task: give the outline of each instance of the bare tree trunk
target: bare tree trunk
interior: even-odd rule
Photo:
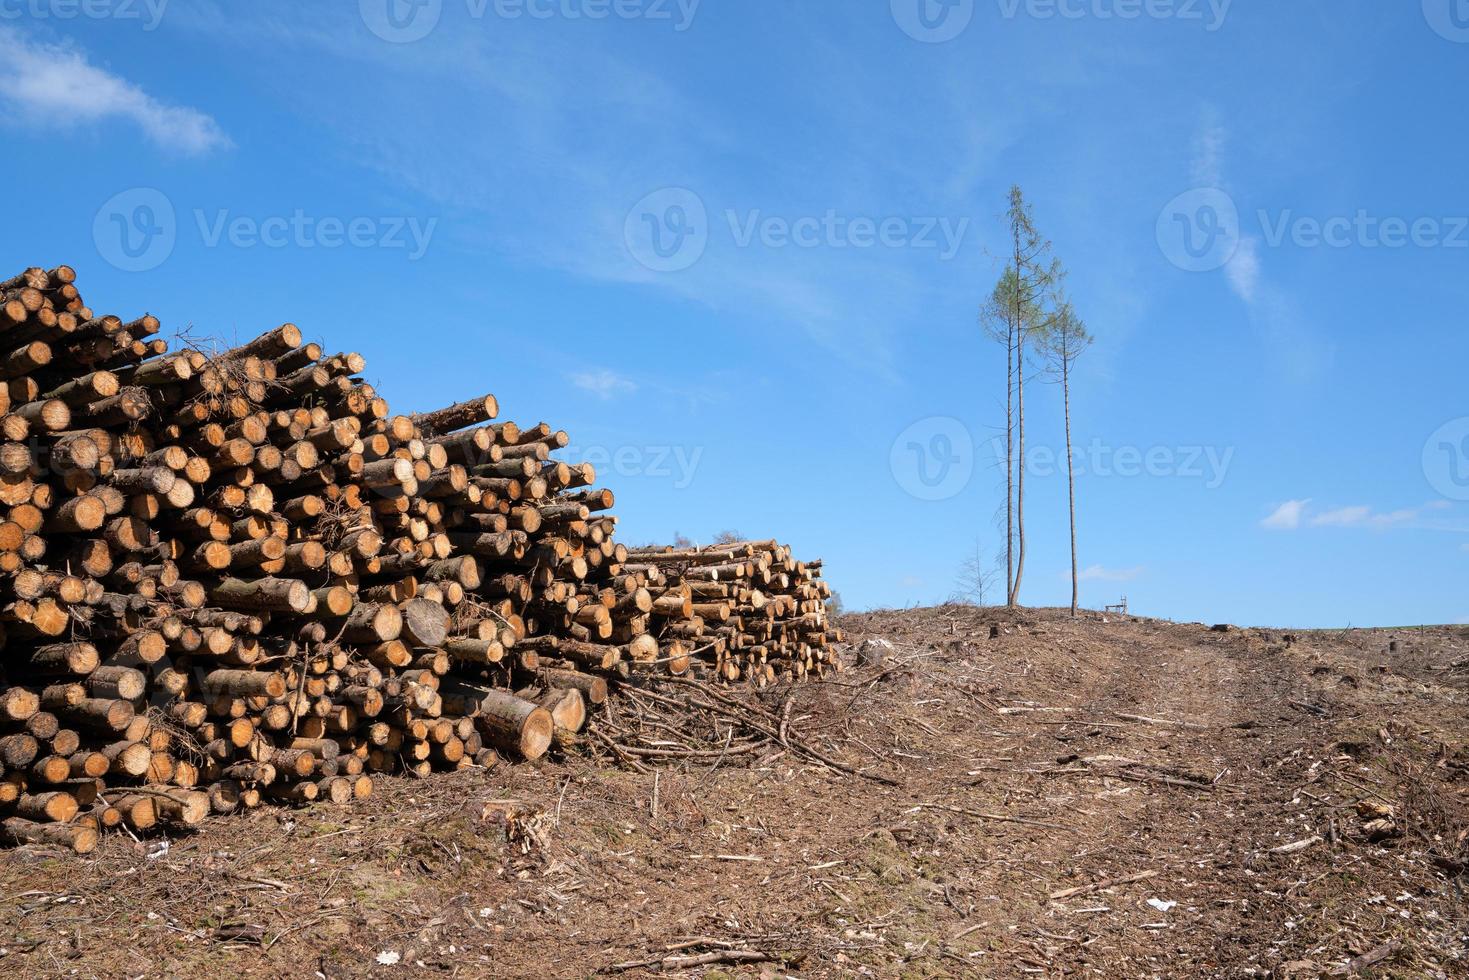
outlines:
[[[1006,583],[1007,605],[1013,605],[1014,557],[1014,400],[1015,396],[1014,377],[1014,366],[1015,334],[1012,322],[1007,343],[1007,415],[1006,438]]]
[[[1077,616],[1079,601],[1079,589],[1076,528],[1074,465],[1072,445],[1069,404],[1069,352],[1065,347],[1063,338],[1062,359],[1063,397],[1068,475],[1068,485],[1070,520],[1072,590],[1071,613],[1073,617]]]
[[[1020,363],[1023,338],[1024,282],[1019,227],[1012,224],[1014,247],[1015,277],[1011,322],[1012,334],[1010,348],[1013,359],[1007,367],[1010,383],[1007,406],[1012,402],[1019,402],[1021,395],[1020,381],[1014,368]],[[1016,458],[1012,450],[1007,476],[1007,607],[1012,609],[1016,606],[1020,571],[1023,566],[1023,547],[1019,568],[1014,559],[1016,538],[1015,527],[1018,516],[1018,496],[1014,489]],[[1019,466],[1023,475],[1023,426],[1017,431],[1014,419],[1009,419],[1009,434],[1017,435],[1020,446]]]
[[[1017,435],[1016,483],[1015,502],[1016,555],[1014,576],[1009,605],[1014,608],[1017,604],[1025,562],[1025,535],[1023,510],[1025,479],[1025,453],[1023,384],[1024,324],[1022,320],[1017,331],[1016,377]]]

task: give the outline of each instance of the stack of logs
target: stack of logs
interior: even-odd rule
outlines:
[[[661,583],[662,595],[654,603],[655,631],[668,649],[680,651],[692,644],[693,658],[707,664],[717,678],[727,681],[748,681],[762,687],[784,680],[796,681],[840,666],[831,646],[842,637],[827,624],[828,584],[820,578],[822,561],[802,563],[776,541],[726,543],[700,549],[641,549],[631,552],[623,573],[645,576],[649,582]],[[676,671],[690,664],[688,659],[676,658],[670,664]]]
[[[127,322],[86,308],[69,267],[29,270],[0,284],[0,728],[0,840],[91,849],[107,827],[193,826],[209,815],[278,802],[345,801],[372,793],[372,775],[494,765],[500,752],[530,760],[575,739],[590,710],[639,671],[698,672],[764,684],[834,668],[819,562],[801,564],[773,541],[631,554],[613,539],[612,492],[595,488],[593,467],[552,459],[569,437],[549,426],[501,422],[491,395],[415,416],[395,416],[361,375],[359,354],[327,354],[290,323],[230,350],[167,349],[152,315]]]

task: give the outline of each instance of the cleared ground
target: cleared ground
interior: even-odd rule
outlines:
[[[29,849],[0,853],[0,965],[13,976],[587,976],[614,969],[619,976],[1162,977],[1469,976],[1469,748],[1469,631],[1447,628],[1288,633],[1029,611],[1017,615],[944,608],[846,617],[854,641],[883,636],[896,647],[883,665],[849,668],[830,681],[762,695],[766,717],[786,717],[794,748],[718,755],[729,734],[700,719],[667,740],[713,754],[637,770],[583,757],[412,781],[386,780],[377,797],[348,807],[253,811],[167,844],[114,836],[87,859]],[[811,749],[864,775],[821,766]]]

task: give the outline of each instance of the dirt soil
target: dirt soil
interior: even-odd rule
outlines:
[[[706,755],[636,769],[586,755],[417,780],[383,779],[375,797],[349,806],[257,811],[212,821],[199,833],[166,841],[110,837],[86,859],[30,847],[0,854],[0,965],[10,976],[491,977],[1170,977],[1469,977],[1469,748],[1469,631],[1461,627],[1287,633],[1047,611],[1001,612],[950,607],[845,617],[853,645],[878,636],[894,644],[882,664],[851,667],[827,681],[761,695],[768,711],[790,706],[788,747],[719,756],[727,731],[669,733],[670,746],[704,738]],[[829,768],[802,745],[863,774]]]

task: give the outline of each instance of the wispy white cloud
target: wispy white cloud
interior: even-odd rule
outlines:
[[[639,386],[631,380],[607,369],[594,370],[571,374],[571,381],[576,387],[589,392],[600,398],[610,400],[620,395],[635,393]]]
[[[1429,514],[1445,509],[1446,501],[1438,501],[1418,507],[1404,508],[1379,513],[1369,506],[1359,505],[1336,508],[1317,515],[1311,519],[1312,526],[1358,527],[1381,530],[1398,527],[1413,527],[1433,529],[1445,529],[1445,525],[1429,520]]]
[[[1293,530],[1300,526],[1303,514],[1309,503],[1309,499],[1302,500],[1290,500],[1281,504],[1268,516],[1260,522],[1262,527],[1274,530]]]
[[[1260,238],[1246,234],[1242,227],[1237,230],[1238,238],[1235,251],[1223,270],[1227,283],[1244,304],[1270,355],[1270,363],[1299,382],[1315,379],[1328,367],[1334,354],[1334,346],[1311,324],[1309,313],[1288,290],[1271,282]],[[1229,133],[1213,108],[1207,108],[1203,113],[1195,137],[1189,171],[1196,187],[1218,189],[1230,195],[1239,209],[1241,223],[1248,211],[1246,198],[1231,185],[1225,164]]]
[[[1082,570],[1078,575],[1079,581],[1125,582],[1135,580],[1145,572],[1145,566],[1117,569],[1110,569],[1098,564],[1094,564]]]
[[[1367,506],[1349,506],[1329,510],[1314,516],[1310,519],[1311,526],[1350,526],[1359,525],[1367,521],[1372,515],[1372,509]]]
[[[1254,304],[1259,292],[1261,268],[1259,253],[1259,239],[1247,236],[1240,239],[1236,251],[1225,268],[1226,276],[1234,292],[1247,304]]]
[[[90,63],[85,54],[71,43],[51,44],[31,41],[13,28],[0,27],[0,61],[6,65],[0,73],[0,100],[19,118],[34,125],[63,128],[115,119],[126,120],[138,126],[150,140],[167,149],[197,156],[232,145],[213,117],[192,108],[167,105],[144,92],[139,86]]]
[[[1353,505],[1337,506],[1326,509],[1313,509],[1309,499],[1288,501],[1280,505],[1260,523],[1262,527],[1278,530],[1294,530],[1304,525],[1315,528],[1360,528],[1372,530],[1385,530],[1397,528],[1461,532],[1469,529],[1462,521],[1442,515],[1453,508],[1449,502],[1441,500],[1433,501],[1420,506],[1379,511],[1368,505]]]
[[[945,118],[984,120],[960,131],[931,126],[880,79],[858,68],[838,45],[822,52],[845,90],[861,94],[821,113],[851,146],[816,169],[795,164],[787,146],[748,140],[738,115],[701,98],[655,60],[598,42],[587,32],[465,18],[465,7],[444,4],[444,19],[430,36],[413,44],[384,44],[363,26],[355,5],[313,5],[257,0],[246,17],[234,5],[192,0],[169,24],[244,51],[270,91],[312,91],[317,97],[288,104],[341,143],[351,162],[379,170],[396,191],[457,214],[451,233],[465,250],[498,254],[519,265],[555,269],[590,281],[623,285],[723,313],[739,311],[749,331],[807,342],[849,370],[896,380],[902,327],[930,297],[973,299],[969,265],[940,265],[948,243],[926,217],[969,222],[959,247],[965,259],[978,259],[983,216],[1000,211],[1000,197],[977,207],[974,192],[1031,116],[1011,107],[1001,114],[962,84],[933,86],[954,109]],[[691,268],[656,273],[638,263],[625,234],[631,209],[646,196],[666,188],[688,188],[707,207],[707,250]],[[768,246],[759,237],[740,240],[730,221],[820,219],[832,210],[840,219],[908,217],[922,247]],[[823,19],[793,12],[792,19],[809,19],[813,40],[823,37]],[[368,90],[356,83],[366,71],[379,81]],[[429,105],[419,95],[426,87],[438,93]],[[893,145],[923,149],[893,155]]]

